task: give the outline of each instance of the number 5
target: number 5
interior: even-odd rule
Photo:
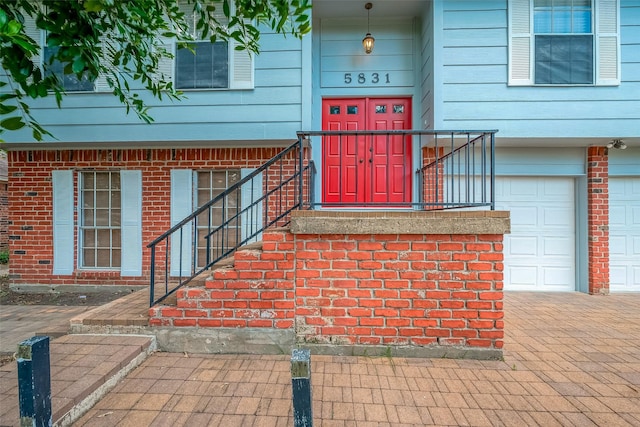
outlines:
[[[351,73],[345,73],[344,76],[344,80],[345,84],[350,84],[352,82]]]

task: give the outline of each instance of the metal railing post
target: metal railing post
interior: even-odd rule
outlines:
[[[153,304],[155,292],[155,255],[156,245],[152,245],[154,246],[151,246],[151,254],[150,263],[151,261],[150,270],[150,296],[149,294],[150,300],[150,306],[154,305]]]
[[[17,359],[20,425],[25,426],[43,427],[52,425],[51,384],[49,336],[37,336],[21,342],[18,347]]]
[[[306,349],[293,349],[291,359],[292,391],[293,405],[294,427],[313,427],[312,402],[310,350]]]

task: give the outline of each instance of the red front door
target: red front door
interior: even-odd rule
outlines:
[[[323,142],[323,203],[353,204],[358,205],[372,203],[382,207],[386,204],[407,203],[411,201],[411,140],[409,136],[365,135],[356,136],[333,136],[325,138]],[[323,104],[323,130],[394,130],[411,129],[411,104],[409,98],[366,98],[362,99],[324,99]]]

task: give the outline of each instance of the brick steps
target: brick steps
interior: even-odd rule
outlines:
[[[175,304],[166,304],[149,309],[149,326],[224,327],[244,327],[289,328],[293,326],[293,280],[286,280],[286,272],[277,268],[277,262],[285,262],[286,254],[275,251],[267,245],[269,250],[265,251],[263,241],[244,246],[229,257],[216,264],[214,268],[175,293]],[[271,234],[265,233],[266,239],[270,238]]]

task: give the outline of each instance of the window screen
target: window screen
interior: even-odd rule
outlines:
[[[187,48],[178,48],[176,56],[176,88],[181,89],[224,88],[229,88],[229,69],[228,46],[228,42],[218,42],[214,43],[206,42],[196,42],[191,45],[191,50]]]
[[[94,91],[94,83],[84,74],[81,80],[74,74],[65,74],[62,63],[56,60],[55,60],[50,64],[51,59],[57,52],[59,48],[57,47],[44,47],[44,63],[49,64],[45,76],[54,75],[57,77],[65,91]]]
[[[80,252],[81,256],[80,265],[84,268],[119,268],[121,263],[121,204],[120,175],[119,171],[113,172],[81,172],[80,177],[80,231],[79,242],[81,246]]]
[[[534,0],[535,63],[535,84],[592,84],[594,79],[594,65],[592,11],[592,5],[590,0]]]

